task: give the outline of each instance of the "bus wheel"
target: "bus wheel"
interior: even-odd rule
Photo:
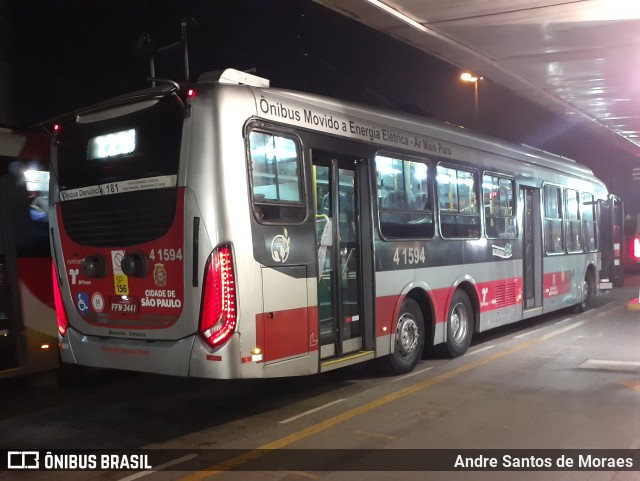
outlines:
[[[583,282],[581,298],[580,303],[576,305],[576,312],[583,312],[587,310],[591,303],[593,296],[593,292],[595,283],[592,275],[588,271]]]
[[[458,357],[462,355],[467,351],[470,344],[473,332],[473,311],[470,299],[464,291],[458,289],[453,296],[450,306],[447,322],[447,331],[446,350],[450,357]]]
[[[401,307],[397,322],[395,338],[395,348],[393,353],[388,356],[388,366],[390,371],[394,374],[403,374],[409,372],[414,369],[421,357],[423,348],[425,341],[425,332],[424,321],[421,309],[414,299],[407,297],[404,301]]]

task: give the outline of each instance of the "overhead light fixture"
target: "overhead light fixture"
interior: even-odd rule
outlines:
[[[467,82],[471,82],[473,83],[478,81],[478,77],[473,75],[472,74],[468,72],[465,72],[460,75],[460,79]]]

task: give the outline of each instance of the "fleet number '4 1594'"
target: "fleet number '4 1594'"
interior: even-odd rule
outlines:
[[[393,260],[396,265],[411,265],[425,263],[426,258],[425,253],[425,247],[418,248],[417,246],[413,248],[396,248],[394,255]]]
[[[162,262],[180,260],[180,262],[183,258],[182,250],[180,249],[166,248],[162,249],[151,249],[149,256],[150,259],[154,261],[157,260]]]

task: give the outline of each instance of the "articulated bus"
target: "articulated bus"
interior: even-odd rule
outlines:
[[[52,288],[50,245],[48,229],[48,212],[49,166],[50,144],[48,136],[41,132],[0,128],[0,379],[54,369],[58,366],[57,341],[57,327]]]
[[[453,358],[466,353],[473,334],[573,305],[583,310],[599,290],[599,204],[609,193],[586,166],[525,146],[510,145],[461,128],[412,116],[304,93],[271,88],[267,79],[229,69],[203,75],[187,88],[168,82],[56,118],[49,124],[53,137],[50,220],[61,359],[65,363],[204,378],[255,378],[312,374],[375,359],[397,374],[412,370],[424,352],[438,345]]]

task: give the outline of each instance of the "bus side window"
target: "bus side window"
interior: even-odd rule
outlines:
[[[581,216],[585,251],[593,251],[597,249],[597,238],[596,225],[595,221],[596,217],[595,211],[596,205],[595,199],[593,194],[583,193],[582,197]]]
[[[477,191],[477,174],[471,171],[455,167],[450,167],[442,165],[437,165],[437,181],[439,197],[440,221],[440,230],[443,238],[480,238],[480,213],[477,201],[478,196]]]
[[[562,217],[563,213],[562,204],[562,188],[550,185],[544,185],[544,208],[545,216],[544,225],[545,249],[547,253],[564,253],[564,248],[562,230]]]
[[[291,138],[263,132],[251,131],[249,137],[249,143],[252,198],[252,205],[255,218],[260,222],[302,222],[305,217],[305,208],[302,195],[302,189],[299,148],[297,142]]]
[[[571,189],[565,189],[565,244],[569,252],[581,252],[583,249],[583,242],[582,223],[580,217],[580,195],[578,191]]]
[[[487,238],[492,239],[496,239],[500,238],[511,239],[517,238],[517,227],[516,216],[514,215],[513,202],[515,195],[515,185],[512,179],[506,178],[501,176],[485,173],[483,176],[482,188],[483,192],[483,202],[485,217],[485,233]]]
[[[381,234],[386,238],[432,238],[435,231],[431,195],[431,184],[429,178],[428,165],[424,162],[377,155],[375,159],[376,163],[378,191],[377,195]]]

